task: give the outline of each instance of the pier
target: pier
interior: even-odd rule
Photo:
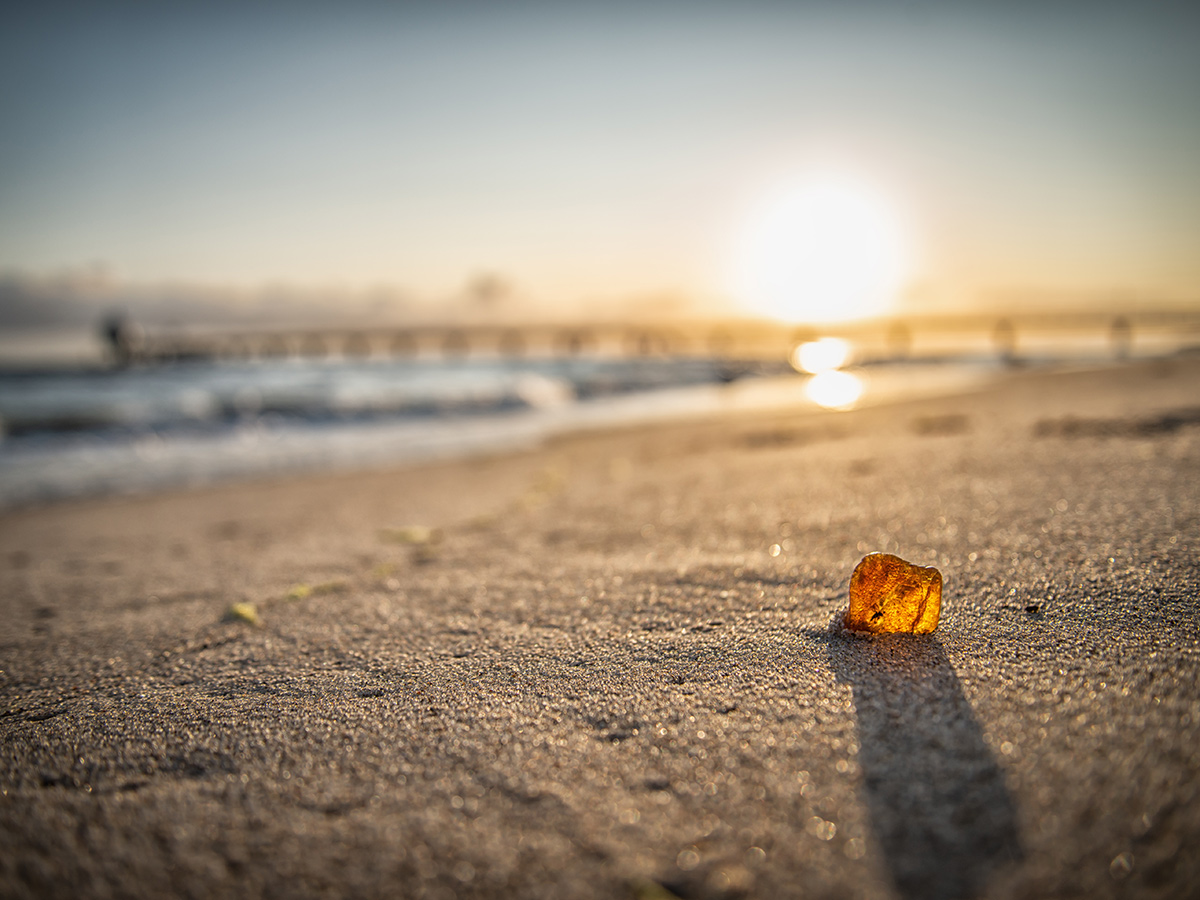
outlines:
[[[135,323],[120,321],[105,323],[105,337],[117,360],[124,363],[159,363],[188,360],[339,359],[403,358],[420,359],[607,357],[611,358],[668,357],[766,361],[785,359],[799,343],[835,336],[853,343],[857,361],[920,359],[988,353],[1016,363],[1024,355],[1075,347],[1120,358],[1200,344],[1200,308],[1131,311],[1059,312],[996,314],[933,314],[884,318],[836,324],[793,324],[747,319],[680,319],[639,321],[501,322],[458,321],[400,326],[203,331],[184,329],[141,330]]]

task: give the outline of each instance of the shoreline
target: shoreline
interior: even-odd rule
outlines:
[[[488,412],[463,412],[448,408],[441,414],[386,417],[356,421],[272,422],[254,417],[220,427],[186,427],[179,433],[156,430],[111,436],[81,434],[60,446],[20,439],[10,446],[0,445],[0,511],[28,508],[42,504],[108,496],[141,496],[182,487],[205,487],[300,475],[379,469],[476,458],[530,450],[566,435],[756,414],[813,414],[825,411],[807,392],[814,376],[792,373],[785,375],[759,375],[726,383],[715,382],[618,393],[608,396]],[[859,408],[973,389],[1017,371],[994,360],[971,359],[846,369],[862,389]],[[1061,362],[1036,368],[1065,370],[1072,365]]]

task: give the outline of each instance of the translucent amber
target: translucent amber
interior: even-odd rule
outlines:
[[[940,612],[942,577],[939,569],[914,565],[891,554],[873,552],[862,559],[851,576],[849,591],[849,606],[842,621],[847,629],[875,633],[931,633],[936,629]]]

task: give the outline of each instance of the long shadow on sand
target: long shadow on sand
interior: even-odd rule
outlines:
[[[866,637],[827,632],[824,638],[837,679],[852,686],[856,712],[862,785],[875,836],[900,895],[905,898],[963,898],[982,894],[991,871],[1022,856],[1012,801],[996,760],[990,751],[957,676],[936,636],[897,635]]]

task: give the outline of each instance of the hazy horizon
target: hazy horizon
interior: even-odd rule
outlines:
[[[438,6],[354,4],[334,10],[281,4],[57,5],[12,14],[0,40],[0,281],[0,328],[49,285],[111,302],[217,298],[324,297],[396,309],[465,302],[482,278],[503,285],[505,301],[532,309],[595,310],[658,299],[735,310],[728,268],[750,210],[791,180],[829,171],[851,173],[902,222],[907,256],[895,293],[920,308],[986,303],[1022,294],[1085,304],[1090,297],[1173,304],[1200,301],[1200,17],[1185,5],[1151,4],[1128,9],[1090,5],[785,4],[719,4]]]

